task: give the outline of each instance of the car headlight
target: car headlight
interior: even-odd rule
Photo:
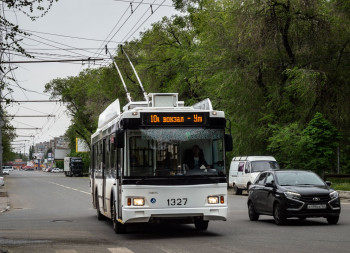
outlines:
[[[339,197],[339,195],[337,191],[334,191],[329,194],[329,195],[331,199],[335,199]]]
[[[301,197],[302,196],[298,193],[294,192],[291,192],[287,191],[289,192],[284,192],[284,194],[288,199],[292,199],[299,200]]]

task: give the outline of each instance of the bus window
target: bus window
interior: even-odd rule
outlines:
[[[134,136],[129,138],[130,146],[129,152],[130,158],[129,165],[130,171],[125,171],[127,175],[134,176],[152,176],[153,174],[153,151],[151,147],[151,141],[149,140],[143,139],[139,136]]]
[[[110,140],[108,140],[107,142],[106,140],[106,144],[105,153],[106,153],[105,160],[105,165],[106,171],[110,171],[110,153],[111,155],[110,150]]]

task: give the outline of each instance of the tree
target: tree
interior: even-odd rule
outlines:
[[[304,146],[305,139],[303,135],[303,131],[297,122],[284,126],[271,125],[272,133],[271,137],[268,138],[269,144],[267,150],[273,153],[275,157],[280,164],[281,168],[288,169],[305,169],[305,165],[310,157],[305,157],[303,148]]]
[[[338,131],[329,121],[325,119],[321,113],[316,113],[314,117],[308,124],[306,128],[304,129],[303,134],[308,140],[305,144],[305,150],[308,157],[306,165],[306,169],[314,170],[320,173],[328,172],[332,172],[336,171],[335,165],[336,155],[336,149],[339,144],[340,136]]]

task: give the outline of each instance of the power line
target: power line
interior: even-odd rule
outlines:
[[[146,20],[144,20],[144,22],[131,34],[125,41],[129,40],[140,28],[153,14],[154,13],[162,6],[163,6],[163,3],[167,0],[163,0],[163,1],[155,10],[151,12],[151,16],[150,14]],[[155,3],[156,0],[154,0]],[[150,6],[149,10],[151,8]],[[148,9],[147,10],[148,12]],[[124,42],[124,39],[123,40]]]
[[[43,32],[28,30],[21,29],[22,31],[36,33],[49,35],[61,37],[77,39],[84,40],[96,41],[98,42],[100,41],[105,42],[105,40],[96,39],[86,38],[74,36],[65,35],[52,33]],[[118,44],[121,42],[117,42],[111,41],[111,43],[115,43]]]
[[[165,7],[175,7],[172,5],[158,4],[143,2],[128,1],[126,0],[113,0],[119,2],[134,3],[139,3],[145,5],[151,5],[160,6],[158,5]]]
[[[64,102],[61,100],[10,100],[10,102],[23,103],[30,102],[30,103],[34,102],[32,103],[41,102]],[[1,100],[3,101],[0,101],[1,102],[8,102],[5,100]]]
[[[55,115],[3,115],[3,117],[12,117],[10,118],[15,117],[55,117]]]
[[[127,12],[130,6],[128,6],[128,7],[124,12],[117,22],[116,24],[111,31],[107,36],[105,40],[102,43],[99,48],[94,54],[95,55],[99,56],[103,50],[103,48],[106,41],[108,45],[108,43],[107,41],[109,37],[118,25],[124,16]],[[108,41],[110,42],[113,38],[113,37]]]
[[[6,64],[8,63],[12,63],[16,64],[23,63],[51,63],[68,62],[87,62],[102,61],[107,59],[101,58],[90,58],[86,59],[75,59],[57,60],[46,60],[28,61],[15,61],[1,62]]]
[[[39,130],[42,128],[19,128],[15,127],[13,128],[9,128],[6,127],[2,129],[9,130],[17,130],[15,129],[22,130]]]

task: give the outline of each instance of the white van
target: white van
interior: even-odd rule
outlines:
[[[271,156],[243,156],[241,157],[234,157],[231,162],[229,173],[229,186],[234,188],[236,195],[241,195],[243,190],[247,190],[249,187],[255,180],[257,176],[261,171],[270,170],[278,170],[279,166],[275,158]]]

